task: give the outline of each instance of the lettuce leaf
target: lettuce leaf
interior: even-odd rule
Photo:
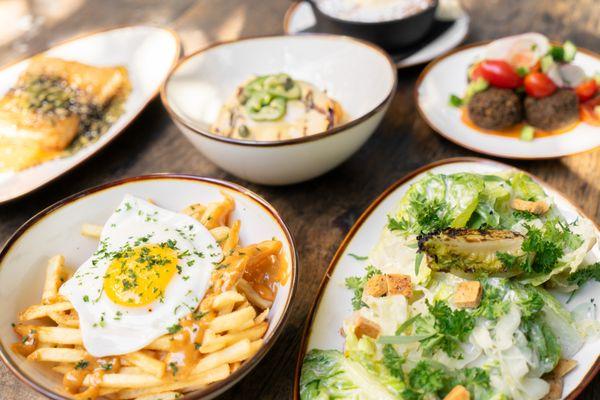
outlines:
[[[313,349],[305,357],[301,372],[300,383],[300,399],[306,400],[348,399],[367,400],[394,400],[398,397],[388,390],[377,377],[373,375],[358,362],[346,357],[339,350],[323,350]]]

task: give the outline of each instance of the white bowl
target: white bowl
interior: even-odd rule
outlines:
[[[276,36],[245,39],[214,45],[184,58],[174,69],[160,90],[163,103],[177,125],[188,139],[210,160],[225,170],[243,179],[263,184],[274,185],[292,184],[313,178],[326,172],[337,166],[359,149],[376,129],[387,109],[395,91],[397,77],[395,65],[384,51],[372,44],[343,36],[320,34],[317,35]],[[209,129],[223,103],[235,90],[238,85],[253,75],[284,72],[296,79],[305,80],[323,89],[341,104],[349,117],[347,123],[319,134],[296,139],[266,142],[233,139],[212,134]]]
[[[124,112],[107,131],[96,141],[68,156],[52,160],[21,171],[0,173],[0,204],[23,196],[45,185],[76,167],[94,155],[124,131],[154,97],[180,55],[180,42],[175,32],[167,29],[149,26],[127,26],[82,35],[68,40],[51,48],[42,54],[49,56],[85,63],[95,66],[105,66],[122,65],[126,67],[133,88],[124,105]],[[29,58],[0,68],[0,96],[9,90],[29,64]]]
[[[297,280],[297,256],[291,235],[276,211],[263,199],[243,187],[222,181],[185,175],[157,174],[125,179],[86,190],[65,199],[42,211],[24,224],[8,241],[0,253],[0,302],[2,309],[0,316],[0,356],[11,371],[20,379],[47,397],[61,400],[71,398],[63,391],[61,376],[38,363],[28,361],[12,351],[11,346],[18,339],[11,327],[11,323],[15,322],[19,311],[33,304],[39,304],[42,290],[47,260],[55,254],[64,254],[68,266],[73,268],[84,262],[97,247],[97,241],[82,236],[80,232],[82,223],[103,224],[126,194],[152,199],[157,205],[172,210],[180,210],[189,204],[215,201],[222,198],[221,191],[225,191],[234,198],[236,205],[232,218],[241,220],[240,240],[242,244],[255,243],[275,237],[283,243],[283,253],[290,269],[288,282],[279,288],[268,318],[270,322],[263,346],[255,356],[225,380],[214,383],[201,390],[189,393],[181,399],[206,399],[215,397],[233,385],[254,368],[271,347],[284,326]]]

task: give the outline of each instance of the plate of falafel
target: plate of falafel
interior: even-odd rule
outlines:
[[[448,139],[462,146],[481,153],[507,158],[524,159],[554,158],[591,150],[600,146],[600,55],[584,49],[578,49],[572,42],[554,43],[540,33],[526,33],[489,42],[464,46],[430,63],[421,74],[416,85],[416,104],[421,115],[432,128]]]

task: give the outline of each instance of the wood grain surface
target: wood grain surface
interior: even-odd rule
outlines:
[[[408,172],[429,162],[447,157],[477,155],[444,139],[431,130],[417,114],[413,98],[413,85],[422,67],[400,70],[398,89],[390,109],[378,131],[360,151],[337,169],[317,179],[298,185],[276,188],[253,185],[226,174],[208,161],[189,144],[168,117],[159,100],[153,101],[127,131],[88,162],[44,188],[20,200],[0,207],[0,243],[4,242],[20,225],[41,209],[68,195],[98,184],[124,177],[156,172],[180,172],[227,179],[246,186],[263,196],[277,208],[294,235],[300,257],[300,281],[287,326],[276,344],[260,365],[239,384],[224,395],[222,399],[285,399],[290,397],[295,359],[305,318],[326,267],[336,248],[357,217],[373,199],[389,185]],[[281,33],[284,12],[290,3],[285,0],[171,0],[102,0],[1,0],[0,5],[0,64],[34,53],[70,36],[99,28],[134,23],[148,23],[170,26],[180,33],[186,54],[216,41],[251,35]],[[489,39],[529,31],[539,31],[556,40],[571,39],[578,45],[600,52],[600,6],[597,0],[465,0],[464,7],[471,13],[472,23],[467,42]],[[560,189],[593,218],[600,221],[600,149],[580,155],[547,161],[523,162],[507,162],[533,173]],[[11,375],[4,366],[0,366],[0,399],[29,400],[42,398]],[[600,380],[596,379],[579,398],[600,399]],[[35,17],[23,19],[24,11]]]

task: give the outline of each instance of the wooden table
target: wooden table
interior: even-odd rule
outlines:
[[[417,114],[413,97],[413,84],[422,68],[400,70],[397,94],[380,128],[364,147],[342,166],[320,178],[295,186],[274,188],[249,184],[223,172],[193,149],[168,117],[159,100],[155,100],[121,136],[90,161],[36,193],[0,208],[0,242],[4,242],[23,222],[43,208],[66,196],[92,186],[123,177],[156,172],[188,173],[225,179],[240,183],[263,196],[279,210],[294,235],[300,256],[300,281],[287,326],[277,343],[257,368],[222,398],[283,399],[290,397],[296,355],[306,315],[328,263],[339,243],[358,216],[372,200],[390,184],[408,172],[427,163],[444,158],[475,154],[449,142],[433,132]],[[0,3],[0,24],[15,24],[0,28],[0,65],[25,53],[33,53],[72,35],[102,27],[139,23],[163,24],[174,28],[180,34],[187,53],[215,41],[250,35],[281,33],[283,15],[290,2],[283,0],[179,0],[175,1],[143,0],[116,1],[64,0],[53,2],[6,0]],[[600,9],[596,0],[494,0],[486,1],[466,0],[464,6],[471,13],[472,21],[468,42],[537,30],[558,41],[569,38],[582,47],[600,52]],[[538,175],[570,196],[590,217],[600,220],[600,150],[549,161],[523,162],[507,162]],[[11,375],[4,366],[0,366],[0,398],[24,400],[41,398]],[[18,19],[21,6],[30,8],[35,29],[18,31],[27,20]],[[585,399],[600,399],[600,379],[596,379],[580,398]],[[16,36],[12,42],[2,41],[2,34]]]

